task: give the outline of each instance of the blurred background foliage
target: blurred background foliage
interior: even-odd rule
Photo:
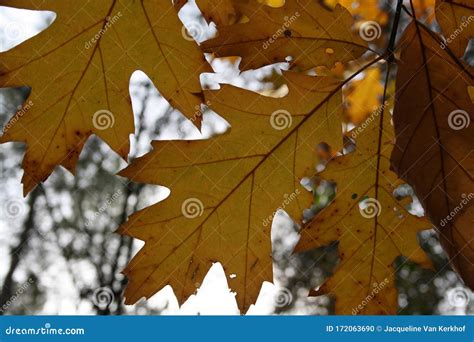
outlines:
[[[57,169],[50,179],[24,199],[21,194],[21,161],[24,149],[21,144],[5,144],[0,147],[0,254],[0,314],[96,314],[109,315],[132,314],[237,314],[238,310],[220,267],[214,267],[197,293],[180,310],[170,288],[166,288],[150,301],[127,307],[123,305],[122,293],[127,280],[120,272],[140,247],[142,243],[113,233],[131,213],[166,197],[169,189],[133,183],[114,174],[127,165],[101,141],[92,137],[82,153],[75,178],[64,169]],[[250,313],[307,314],[333,314],[333,302],[329,296],[316,296],[316,290],[338,265],[337,244],[295,255],[291,252],[298,239],[298,229],[283,212],[279,212],[274,221],[272,231],[274,255],[275,285],[264,284],[260,298]],[[419,241],[434,263],[434,270],[426,270],[400,257],[395,263],[400,314],[468,314],[473,312],[472,301],[454,302],[448,298],[453,289],[465,288],[451,267],[438,241],[436,231],[428,228],[419,237]],[[214,113],[206,112],[202,136],[181,114],[170,107],[143,73],[135,72],[130,85],[136,122],[136,132],[132,138],[132,150],[129,161],[149,151],[151,139],[197,139],[223,133],[229,125]],[[204,87],[216,88],[218,83],[230,83],[271,96],[281,96],[284,90],[280,71],[288,67],[281,64],[243,73],[238,71],[238,59],[232,58],[214,60],[208,55],[216,73],[202,76]],[[385,71],[383,64],[376,64],[358,76],[344,88],[345,131],[361,123],[381,105],[384,86],[382,79]],[[340,3],[352,13],[355,19],[354,31],[367,21],[376,21],[381,27],[380,37],[370,43],[372,49],[380,54],[385,50],[393,21],[395,0],[323,0],[330,7]],[[50,14],[32,15],[23,11],[0,8],[0,38],[2,51],[9,49],[49,25],[55,17]],[[29,88],[0,89],[0,123],[3,128],[28,97]],[[312,179],[306,181],[315,191],[315,202],[305,215],[311,216],[324,207],[333,197],[338,186],[321,179]],[[345,78],[373,58],[370,53],[346,66],[337,65],[331,70],[316,68],[308,73]],[[434,0],[413,0],[416,17],[439,32],[434,16]],[[215,31],[214,25],[207,26],[192,2],[179,13],[183,21],[200,21],[210,38]],[[17,24],[19,33],[14,39],[4,33],[12,22]],[[406,26],[410,16],[405,12],[399,29],[400,33]],[[400,196],[413,196],[410,187],[400,189]],[[471,46],[464,59],[472,64],[474,59]],[[423,212],[415,200],[411,209],[415,215]],[[395,76],[391,74],[388,93],[393,93]],[[353,141],[347,140],[346,153],[354,148]],[[282,1],[272,0],[269,5],[278,6]],[[322,154],[332,153],[322,148]]]

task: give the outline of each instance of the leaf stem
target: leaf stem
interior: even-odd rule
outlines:
[[[387,94],[387,90],[392,66],[395,59],[394,57],[395,43],[398,30],[403,2],[403,0],[398,0],[398,2],[389,42],[386,52],[388,56],[386,60],[387,62],[387,67],[385,77],[382,107],[382,111],[380,115],[379,129],[377,149],[377,156],[375,180],[375,187],[374,185],[375,192],[374,197],[378,202],[379,196],[379,187],[382,152],[382,142],[384,131],[384,118],[386,110]],[[375,259],[375,251],[377,243],[378,219],[377,214],[374,218],[374,231],[372,247],[372,257],[369,280],[369,284],[371,281],[373,276]],[[366,294],[369,294],[370,289],[368,289]]]
[[[397,6],[395,14],[394,21],[392,28],[390,37],[387,49],[387,52],[388,56],[387,61],[390,65],[394,60],[394,55],[396,38],[400,21],[401,13],[403,4],[403,0],[398,0]]]

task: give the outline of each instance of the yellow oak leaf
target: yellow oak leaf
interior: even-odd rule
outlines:
[[[234,0],[221,0],[217,1],[207,0],[196,0],[196,4],[197,4],[207,22],[213,22],[218,26],[234,24],[238,22],[246,22],[248,18],[235,7],[239,4]],[[253,1],[255,5],[264,5],[275,8],[283,6],[285,2],[284,0],[249,0]],[[178,8],[182,7],[188,0],[178,0],[177,3]]]
[[[210,70],[196,43],[188,40],[182,32],[182,25],[171,2],[166,0],[127,1],[123,0],[84,1],[66,0],[2,0],[0,5],[26,9],[54,11],[58,17],[47,30],[11,50],[0,54],[0,87],[30,86],[32,90],[26,106],[18,111],[4,130],[1,142],[19,141],[27,144],[27,150],[23,164],[24,172],[23,181],[25,194],[48,177],[55,167],[61,165],[73,172],[80,153],[87,139],[94,133],[125,159],[129,150],[129,135],[135,132],[129,92],[129,80],[134,71],[141,70],[147,74],[170,104],[192,119],[202,101],[199,74]]]
[[[337,240],[339,244],[340,262],[333,275],[327,279],[318,292],[335,296],[335,310],[337,314],[395,314],[397,309],[397,293],[394,262],[398,256],[404,255],[424,266],[429,265],[427,257],[417,242],[417,232],[431,227],[428,221],[410,214],[407,210],[405,201],[400,202],[394,197],[394,192],[403,182],[390,169],[390,158],[394,145],[394,134],[389,113],[380,111],[368,118],[365,124],[358,127],[349,133],[356,141],[355,151],[329,161],[325,170],[319,176],[337,183],[337,192],[334,200],[303,227],[297,251],[303,251],[330,244]]]
[[[461,57],[464,55],[470,39],[474,37],[474,3],[470,0],[436,0],[436,18],[442,29],[446,42],[443,44],[447,46],[456,54],[457,57]]]
[[[221,262],[227,274],[230,288],[237,292],[237,303],[243,311],[254,303],[264,281],[273,281],[272,270],[271,226],[273,217],[278,208],[284,209],[295,221],[301,221],[303,210],[311,206],[312,194],[299,184],[304,176],[312,174],[317,161],[317,144],[323,141],[337,149],[342,146],[341,111],[341,86],[339,82],[327,77],[315,77],[289,72],[284,74],[290,92],[283,98],[270,98],[230,86],[224,86],[220,91],[209,91],[204,94],[211,108],[222,115],[232,126],[229,133],[206,140],[198,141],[158,141],[153,143],[154,151],[135,161],[120,174],[138,182],[163,185],[170,188],[172,194],[166,200],[132,215],[119,232],[145,241],[145,246],[134,258],[124,272],[130,281],[125,293],[127,303],[134,303],[142,297],[149,298],[167,284],[172,286],[180,303],[196,291],[213,262]]]
[[[214,22],[218,26],[226,25],[230,25],[235,23],[240,19],[240,14],[236,10],[233,4],[232,0],[221,0],[217,1],[205,0],[197,0],[196,3],[203,14],[205,18],[208,22]]]
[[[235,8],[249,17],[248,22],[225,26],[219,28],[219,36],[202,44],[204,51],[214,53],[217,57],[234,56],[242,56],[241,69],[254,69],[273,63],[284,62],[291,56],[291,65],[295,68],[305,70],[318,66],[325,66],[330,68],[337,62],[344,63],[357,58],[367,51],[367,42],[362,39],[357,32],[352,31],[353,18],[346,9],[338,4],[333,10],[312,0],[303,0],[287,1],[284,6],[275,8],[253,1],[234,1]]]
[[[380,1],[378,0],[325,0],[325,2],[328,6],[333,7],[337,4],[339,4],[343,6],[349,10],[351,14],[359,20],[366,21],[376,21],[380,25],[386,25],[388,20],[388,16],[386,12],[380,7]]]

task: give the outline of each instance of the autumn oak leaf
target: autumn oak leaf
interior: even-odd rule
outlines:
[[[217,1],[209,0],[196,0],[196,3],[207,22],[216,24],[218,26],[232,25],[238,22],[245,22],[249,19],[247,15],[251,15],[251,13],[247,13],[240,12],[253,8],[249,6],[242,6],[243,2],[234,0],[221,0]],[[264,5],[275,8],[282,7],[286,0],[248,0],[254,2],[254,5]],[[186,0],[178,0],[178,6],[183,5],[188,1]]]
[[[390,169],[390,157],[394,144],[394,134],[388,110],[384,113],[382,107],[366,121],[367,126],[354,128],[349,134],[357,143],[355,151],[329,161],[326,168],[319,176],[337,184],[336,198],[310,222],[303,227],[297,251],[303,251],[326,245],[334,241],[339,241],[340,262],[333,275],[326,280],[319,292],[332,295],[336,300],[335,309],[338,314],[396,314],[397,304],[397,292],[394,263],[398,256],[403,255],[424,266],[430,266],[429,260],[417,242],[417,232],[431,227],[427,220],[411,215],[406,208],[408,201],[398,201],[393,192],[404,183]]]
[[[208,22],[214,22],[218,26],[222,26],[234,24],[239,20],[240,16],[236,9],[232,0],[221,0],[217,1],[207,0],[197,0],[196,3],[205,18]]]
[[[459,58],[464,55],[470,39],[474,37],[474,4],[472,0],[437,0],[435,8],[436,18],[441,27],[446,40],[441,44],[444,46],[448,46]]]
[[[417,22],[413,22],[406,30],[399,45],[402,49],[397,79],[396,105],[394,111],[394,118],[397,140],[392,159],[393,169],[413,187],[431,221],[440,231],[442,244],[465,281],[470,286],[474,289],[474,249],[472,224],[474,220],[474,106],[469,95],[468,88],[474,86],[474,78],[471,68],[454,57],[450,50],[441,46],[441,38]]]
[[[202,101],[201,96],[200,73],[210,70],[196,43],[185,39],[182,33],[182,25],[171,1],[161,0],[130,1],[118,0],[84,1],[66,0],[1,0],[0,5],[33,10],[45,10],[55,12],[58,17],[45,32],[0,55],[0,87],[28,86],[32,88],[28,101],[29,106],[18,111],[5,129],[1,142],[18,141],[26,143],[27,149],[23,164],[24,172],[23,181],[25,195],[37,184],[46,179],[56,166],[61,165],[73,172],[80,153],[87,139],[94,133],[125,159],[129,151],[129,135],[134,133],[134,123],[129,92],[129,82],[133,72],[140,69],[147,74],[170,104],[189,118],[193,118]],[[197,127],[200,123],[194,118]]]
[[[243,70],[254,69],[273,63],[284,62],[291,56],[291,67],[304,70],[319,66],[325,66],[330,68],[337,62],[345,63],[358,58],[368,50],[367,43],[357,33],[352,31],[353,19],[345,7],[338,5],[332,10],[314,0],[303,0],[287,1],[283,7],[274,8],[255,1],[235,1],[234,5],[239,12],[248,15],[248,22],[219,27],[219,36],[215,38],[202,43],[202,47],[205,52],[213,52],[217,57],[236,56],[242,56],[241,66]]]
[[[237,292],[237,304],[244,311],[255,302],[264,281],[273,282],[272,268],[271,223],[277,208],[283,208],[295,221],[301,221],[303,210],[311,206],[312,194],[299,184],[304,176],[312,174],[317,160],[316,146],[323,141],[338,149],[342,142],[341,119],[341,84],[331,78],[306,76],[296,73],[284,73],[289,89],[288,95],[282,98],[271,98],[231,86],[225,86],[218,91],[206,91],[205,97],[212,109],[223,116],[232,125],[229,133],[206,140],[196,141],[157,141],[153,143],[154,151],[134,162],[120,174],[137,182],[162,185],[170,188],[172,194],[166,200],[132,215],[119,232],[145,241],[145,246],[134,258],[124,272],[130,281],[125,293],[127,303],[134,303],[142,297],[149,298],[167,284],[171,284],[180,303],[196,291],[213,262],[220,262],[227,274],[230,288]]]

